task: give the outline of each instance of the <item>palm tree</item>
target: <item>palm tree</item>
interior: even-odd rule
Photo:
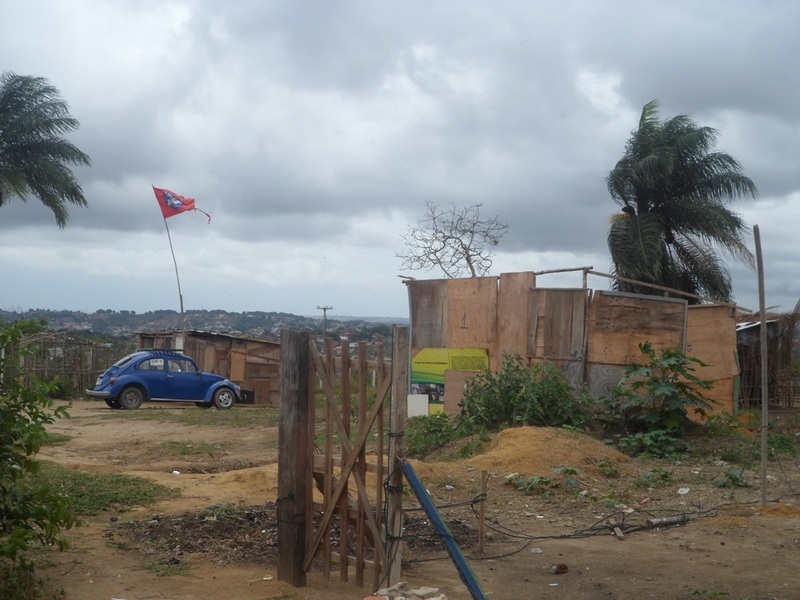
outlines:
[[[607,177],[608,190],[615,201],[622,206],[622,212],[612,217],[608,241],[614,275],[659,285],[726,302],[733,300],[730,273],[716,250],[721,249],[735,258],[753,265],[753,258],[743,241],[746,225],[740,217],[725,206],[732,199],[756,196],[756,187],[750,179],[742,174],[741,164],[725,152],[714,151],[718,134],[713,128],[699,126],[686,115],[679,115],[663,122],[659,121],[658,103],[654,100],[644,106],[638,126],[627,143],[624,154]],[[659,293],[652,288],[617,280],[614,287],[622,292]]]
[[[90,158],[61,136],[79,127],[78,121],[70,116],[67,105],[60,97],[58,90],[41,77],[23,76],[8,72],[0,76],[0,207],[15,196],[25,201],[32,195],[39,198],[45,206],[52,210],[59,228],[64,228],[69,217],[66,202],[81,206],[87,205],[83,192],[68,165],[90,165]]]

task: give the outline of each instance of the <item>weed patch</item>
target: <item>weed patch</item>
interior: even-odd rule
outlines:
[[[45,486],[64,497],[72,510],[78,515],[89,516],[109,510],[123,511],[135,506],[148,506],[165,499],[176,497],[181,494],[178,490],[157,484],[141,478],[120,474],[91,473],[73,470],[42,461],[40,470],[32,477],[32,485]]]

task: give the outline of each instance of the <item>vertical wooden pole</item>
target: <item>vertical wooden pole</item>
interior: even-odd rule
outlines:
[[[342,404],[342,416],[344,428],[342,435],[350,439],[351,423],[350,372],[350,345],[349,338],[341,336],[341,382]],[[345,485],[340,501],[340,534],[339,538],[340,568],[340,582],[348,581],[348,543],[350,523],[349,494],[349,486],[346,480]],[[342,468],[349,462],[350,457],[343,444],[340,451]]]
[[[485,520],[486,504],[488,489],[488,471],[482,469],[481,474],[481,493],[482,497],[480,502],[479,511],[479,530],[478,553],[483,554],[485,547]]]
[[[358,341],[358,348],[358,431],[359,437],[366,428],[367,412],[367,350],[365,341]],[[363,506],[360,501],[357,505],[356,526],[356,550],[355,573],[355,584],[360,587],[364,587],[365,529],[365,510],[369,510],[369,507]],[[359,452],[354,471],[361,475],[362,480],[366,481],[366,451],[363,447]]]
[[[302,567],[305,558],[306,540],[306,508],[307,482],[304,476],[308,469],[309,453],[308,426],[309,372],[309,332],[285,329],[281,331],[280,367],[281,395],[279,417],[278,503],[277,508],[278,532],[278,579],[297,587],[306,586],[306,573]]]
[[[377,525],[383,532],[383,487],[385,472],[384,439],[384,410],[379,411],[375,425],[376,435],[376,449],[377,461],[375,498],[376,516]],[[385,377],[387,377],[383,345],[378,343],[377,351],[376,388],[382,387]],[[378,589],[382,571],[388,565],[382,565],[379,557],[376,552],[372,583],[373,589]],[[375,544],[382,543],[384,540],[375,540]],[[384,402],[384,398],[377,398],[376,401]]]
[[[754,237],[756,252],[758,279],[760,324],[761,393],[761,471],[760,475],[761,497],[761,506],[767,506],[767,474],[769,411],[768,406],[769,395],[768,382],[769,375],[768,364],[768,344],[765,301],[765,291],[763,261],[760,234],[758,225],[754,225]]]
[[[409,327],[394,326],[394,340],[393,344],[392,367],[391,417],[389,437],[389,483],[387,489],[387,554],[389,562],[387,566],[387,579],[388,587],[397,583],[401,580],[403,518],[402,511],[403,483],[404,479],[401,464],[404,452],[404,432],[407,413],[407,400],[409,385]]]
[[[317,351],[314,340],[309,335],[309,360],[307,380],[308,396],[307,400],[308,414],[306,419],[307,427],[307,459],[306,471],[304,476],[308,486],[305,505],[306,519],[305,545],[307,548],[307,541],[312,539],[314,534],[314,487],[312,483],[314,479],[315,460],[316,416],[316,386],[317,376],[314,355]]]
[[[333,490],[333,425],[334,419],[330,403],[326,401],[325,445],[324,452],[325,457],[324,496],[323,504],[327,509]],[[326,363],[325,382],[326,393],[333,389],[335,378],[335,366],[334,347],[332,338],[325,338]],[[323,568],[326,582],[330,580],[332,559],[331,530],[330,520],[328,521],[323,549]]]

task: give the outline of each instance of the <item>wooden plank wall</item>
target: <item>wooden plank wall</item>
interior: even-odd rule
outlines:
[[[640,360],[641,354],[638,348],[639,343],[649,341],[656,351],[668,348],[685,348],[685,338],[687,302],[680,300],[642,296],[609,294],[597,290],[593,295],[589,310],[587,358],[590,364],[627,365]]]
[[[529,272],[500,274],[497,307],[497,339],[494,353],[490,352],[490,365],[495,371],[501,367],[502,358],[504,354],[510,355],[517,354],[525,358],[527,353],[528,341],[529,305],[529,295],[536,285],[535,273]]]
[[[479,277],[481,278],[453,279],[447,281],[447,302],[446,347],[455,348],[483,348],[488,350],[491,357],[496,346],[497,334],[496,320],[497,308],[497,285],[498,281],[496,277]]]
[[[415,280],[407,282],[409,293],[410,313],[413,322],[411,348],[442,348],[447,346],[446,335],[448,319],[447,308],[447,280]]]
[[[715,407],[715,412],[723,410],[734,413],[737,408],[734,395],[735,381],[740,374],[735,354],[736,344],[735,314],[731,307],[722,305],[708,306],[689,306],[687,330],[687,354],[703,361],[708,366],[696,368],[695,375],[714,382],[714,388],[705,394],[720,404]]]
[[[668,348],[685,348],[685,336],[687,313],[687,302],[680,300],[623,294],[612,294],[596,291],[592,296],[587,324],[587,364],[586,383],[590,394],[595,398],[609,394],[612,388],[621,380],[628,365],[642,360],[638,344],[648,340],[656,351]]]
[[[585,383],[594,397],[606,394],[620,381],[627,366],[642,359],[638,344],[648,340],[657,352],[669,348],[678,348],[710,364],[698,375],[715,382],[715,398],[727,409],[733,409],[733,396],[738,369],[735,359],[736,337],[733,316],[727,306],[688,307],[687,301],[671,298],[575,289],[537,289],[534,272],[504,274],[499,277],[408,281],[411,319],[411,356],[423,348],[486,348],[492,371],[500,370],[503,354],[519,354],[531,362],[548,360],[560,366],[575,385]],[[461,390],[470,376],[464,373],[452,373],[449,381]],[[458,397],[454,394],[448,403],[449,411]]]
[[[561,369],[573,385],[578,387],[582,385],[584,380],[584,370],[586,323],[588,296],[588,289],[533,289],[529,295],[529,315],[527,349],[526,354],[530,362],[549,362]]]
[[[241,386],[250,402],[260,405],[278,405],[280,396],[280,344],[258,340],[233,339],[225,336],[206,337],[202,336],[187,336],[185,343],[185,352],[196,359],[201,369],[226,376]]]

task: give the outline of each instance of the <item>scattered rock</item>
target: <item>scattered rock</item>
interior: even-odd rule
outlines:
[[[440,594],[438,588],[428,587],[423,587],[411,589],[407,589],[408,586],[407,582],[401,581],[393,586],[376,591],[374,595],[368,596],[363,600],[448,600],[444,594]]]

